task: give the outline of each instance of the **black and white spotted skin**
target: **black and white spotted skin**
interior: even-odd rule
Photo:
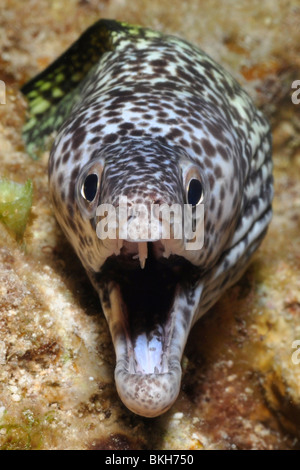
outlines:
[[[180,388],[181,374],[180,362],[191,325],[214,304],[226,289],[240,278],[265,234],[271,218],[272,184],[271,139],[268,122],[233,78],[202,51],[182,40],[148,30],[123,25],[124,30],[111,33],[113,47],[101,56],[75,90],[71,109],[60,129],[52,147],[49,164],[50,191],[57,219],[75,250],[100,296],[103,309],[109,325],[116,353],[116,384],[120,397],[129,409],[144,416],[156,416],[167,410],[177,397]],[[204,210],[204,247],[199,250],[185,250],[185,239],[139,241],[121,240],[99,240],[96,231],[96,208],[105,202],[117,206],[120,196],[126,196],[129,204],[186,204],[190,179],[201,181]],[[92,198],[87,198],[83,190],[91,179],[96,187]]]

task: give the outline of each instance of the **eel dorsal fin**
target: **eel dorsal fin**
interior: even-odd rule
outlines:
[[[73,108],[80,98],[80,85],[94,66],[106,52],[114,50],[115,46],[115,40],[122,35],[128,35],[134,27],[114,20],[99,20],[82,34],[78,40],[74,43],[59,57],[43,71],[23,86],[21,90],[28,101],[28,118],[23,130],[23,138],[26,144],[26,148],[31,157],[37,158],[38,152],[45,149],[46,138],[59,129],[65,121]]]

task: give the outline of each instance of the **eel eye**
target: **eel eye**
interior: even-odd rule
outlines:
[[[196,178],[192,178],[189,182],[187,190],[187,203],[195,207],[203,201],[203,199],[204,195],[202,183],[197,179]]]
[[[82,186],[81,190],[81,194],[86,201],[90,203],[93,202],[96,196],[98,189],[99,179],[97,175],[95,174],[89,174],[85,179]]]

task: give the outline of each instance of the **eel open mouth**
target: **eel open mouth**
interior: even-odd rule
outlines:
[[[166,411],[175,401],[179,393],[181,380],[181,368],[180,363],[183,351],[201,295],[201,288],[195,288],[195,279],[199,277],[199,270],[183,257],[172,255],[168,258],[163,257],[164,247],[161,241],[136,243],[125,241],[119,255],[112,255],[105,261],[98,279],[100,287],[100,296],[105,315],[108,321],[116,353],[116,362],[115,377],[118,393],[124,404],[132,411],[143,416],[154,417]]]

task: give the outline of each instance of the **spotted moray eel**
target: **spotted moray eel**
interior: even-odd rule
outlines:
[[[120,398],[129,409],[142,416],[154,417],[168,410],[177,398],[181,382],[181,358],[191,327],[219,298],[225,290],[240,278],[266,233],[272,214],[271,206],[273,191],[270,127],[266,119],[231,75],[201,50],[181,39],[136,26],[110,20],[100,20],[86,31],[67,51],[44,71],[24,86],[22,90],[29,102],[29,117],[23,129],[28,152],[33,156],[47,143],[50,135],[56,134],[49,158],[49,187],[56,217],[75,250],[100,297],[103,310],[109,326],[116,354],[115,382]],[[97,206],[107,203],[118,207],[119,196],[126,196],[128,207],[135,203],[154,204],[204,204],[204,245],[200,250],[186,250],[185,238],[136,240],[122,238],[101,240],[97,235]]]

